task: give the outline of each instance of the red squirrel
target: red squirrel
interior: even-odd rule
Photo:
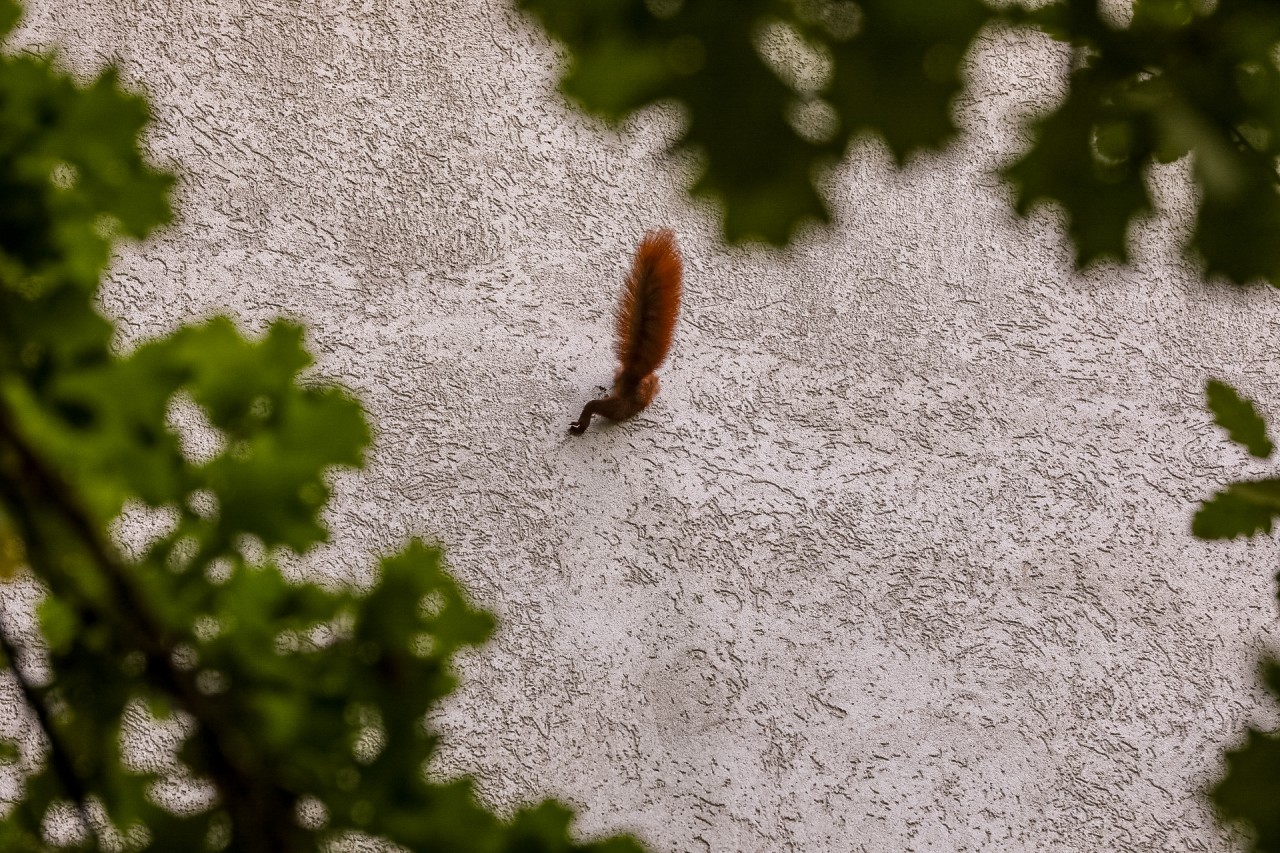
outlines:
[[[632,417],[649,405],[659,390],[659,379],[655,372],[665,359],[671,346],[682,290],[683,264],[674,233],[664,228],[646,233],[636,253],[616,313],[615,352],[619,361],[612,390],[608,396],[586,403],[578,420],[569,426],[572,434],[582,434],[587,428],[594,414],[619,422]]]

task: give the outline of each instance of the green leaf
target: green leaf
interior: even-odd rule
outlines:
[[[62,652],[70,648],[80,627],[80,622],[78,616],[67,602],[59,598],[51,596],[41,602],[38,609],[41,630],[46,642],[53,652]]]
[[[522,809],[516,813],[511,823],[511,837],[505,849],[523,851],[530,853],[559,853],[570,848],[567,839],[573,813],[560,803],[548,801],[531,808]]]
[[[1195,4],[1186,0],[1135,0],[1133,7],[1133,28],[1138,29],[1174,29],[1186,26],[1191,23],[1196,13]]]
[[[535,806],[518,810],[511,821],[509,831],[502,849],[511,853],[562,853],[584,849],[570,840],[570,828],[575,814],[561,803],[554,801],[545,801]],[[642,853],[643,848],[634,838],[620,836],[587,845],[586,849],[593,853]]]
[[[1116,101],[1112,95],[1119,81],[1105,72],[1083,67],[1072,74],[1068,98],[1057,110],[1034,124],[1035,142],[1031,150],[1005,171],[1005,177],[1014,185],[1016,211],[1023,216],[1045,201],[1058,203],[1067,217],[1068,230],[1077,248],[1076,263],[1082,267],[1108,256],[1124,262],[1128,257],[1128,229],[1132,220],[1149,212],[1151,207],[1144,176],[1144,161],[1153,154],[1152,131],[1145,113]]]
[[[300,371],[310,365],[311,359],[303,346],[303,330],[294,324],[274,322],[264,338],[256,343],[248,341],[228,318],[218,316],[201,325],[184,327],[169,340],[155,342],[161,351],[161,358],[173,359],[184,365],[189,376],[187,386],[196,402],[205,407],[214,426],[227,430],[234,437],[244,437],[260,432],[275,412],[273,404],[295,392],[294,383]]]
[[[189,486],[184,475],[180,443],[165,423],[167,406],[183,380],[180,366],[161,359],[145,347],[128,358],[93,363],[79,370],[64,370],[49,383],[45,399],[23,399],[19,406],[28,430],[58,462],[63,474],[79,488],[97,514],[109,518],[118,513],[125,499],[134,496],[155,507],[181,498]]]
[[[978,31],[992,18],[992,10],[979,0],[866,0],[858,4],[862,14],[856,36],[847,40],[832,39],[829,46],[835,61],[829,98],[851,134],[865,130],[882,136],[901,165],[916,150],[941,148],[955,136],[954,101],[963,88],[963,61]]]
[[[1280,287],[1280,241],[1275,240],[1280,231],[1280,196],[1274,183],[1274,172],[1255,167],[1249,176],[1240,180],[1242,187],[1237,193],[1222,195],[1206,195],[1200,206],[1191,245],[1204,258],[1208,275],[1221,274],[1238,285],[1261,279]]]
[[[673,30],[652,14],[642,0],[520,0],[519,7],[537,16],[552,35],[574,48],[574,55],[562,81],[563,92],[586,108],[613,121],[620,120],[633,110],[660,97],[681,74],[678,56],[670,52]]]
[[[1228,431],[1229,438],[1246,449],[1252,455],[1259,458],[1268,458],[1275,448],[1267,435],[1266,423],[1258,413],[1252,401],[1239,395],[1231,386],[1211,378],[1206,385],[1207,401],[1218,425]]]
[[[978,0],[870,0],[854,7],[797,12],[797,6],[766,0],[708,0],[680,3],[660,16],[646,0],[521,0],[519,7],[535,15],[550,34],[568,46],[572,58],[562,82],[563,92],[587,109],[615,122],[650,104],[669,100],[681,104],[687,117],[686,128],[676,147],[696,156],[704,168],[689,191],[723,206],[725,236],[732,242],[757,239],[784,245],[804,222],[829,222],[828,204],[815,185],[823,170],[833,165],[857,131],[881,135],[901,162],[915,150],[940,146],[954,135],[953,102],[962,87],[961,66],[974,36],[993,13]],[[758,43],[758,34],[770,23],[800,31],[832,64],[831,78],[820,93],[835,118],[821,135],[805,135],[790,120],[801,94],[775,71]]]
[[[151,167],[142,156],[137,142],[150,117],[145,100],[121,90],[116,73],[110,68],[82,88],[69,76],[55,70],[47,58],[28,56],[0,56],[0,162],[7,164],[0,172],[0,277],[9,286],[38,279],[44,287],[68,284],[93,288],[110,255],[115,236],[111,224],[128,236],[142,237],[171,218],[167,197],[174,177]],[[0,25],[12,21],[12,6],[0,7]]]
[[[6,37],[10,33],[22,16],[22,11],[21,7],[16,0],[0,0],[0,38]]]
[[[1274,479],[1261,480],[1233,483],[1202,504],[1192,520],[1192,533],[1200,539],[1225,539],[1271,532],[1274,518],[1280,514],[1280,480]]]
[[[254,534],[267,546],[285,545],[300,552],[326,537],[318,515],[330,492],[324,475],[331,466],[359,466],[370,432],[360,406],[340,389],[297,385],[298,373],[311,362],[302,344],[302,329],[287,323],[275,323],[260,342],[247,341],[226,318],[215,318],[202,325],[183,328],[171,336],[146,343],[125,358],[110,359],[101,351],[86,365],[61,371],[44,389],[43,400],[17,388],[12,400],[29,435],[48,451],[100,517],[115,517],[126,499],[134,496],[153,506],[183,504],[191,491],[206,488],[216,497],[218,537],[224,546],[240,533]],[[224,451],[198,468],[187,464],[177,436],[165,421],[169,407],[178,391],[185,391],[208,412],[210,423],[227,439]],[[99,335],[99,327],[90,323],[87,334]]]
[[[1212,790],[1210,795],[1223,818],[1245,824],[1254,836],[1252,849],[1261,853],[1280,853],[1280,736],[1275,733],[1264,733],[1251,729],[1243,745],[1226,753],[1227,774]]]

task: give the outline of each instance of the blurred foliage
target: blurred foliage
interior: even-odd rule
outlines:
[[[1280,514],[1280,479],[1265,479],[1230,483],[1212,498],[1202,504],[1192,520],[1192,532],[1201,539],[1223,539],[1271,532],[1274,518]],[[1271,457],[1274,447],[1267,434],[1266,424],[1251,401],[1242,397],[1231,387],[1217,380],[1209,380],[1206,390],[1207,402],[1217,424],[1228,432],[1229,438],[1258,459]]]
[[[615,121],[656,101],[675,100],[684,106],[688,122],[677,147],[700,154],[705,168],[691,192],[723,203],[726,235],[732,242],[755,237],[782,245],[803,220],[829,221],[827,205],[814,184],[819,169],[838,161],[853,136],[864,130],[880,133],[900,162],[917,149],[940,147],[956,133],[951,102],[962,88],[961,63],[976,32],[994,14],[978,0],[865,0],[859,4],[824,0],[517,0],[517,5],[535,15],[550,34],[568,46],[572,56],[562,84],[565,93],[593,112]]]
[[[1280,205],[1275,157],[1280,153],[1280,70],[1274,61],[1280,38],[1280,5],[1268,0],[1222,0],[1213,4],[1181,0],[1135,0],[1129,25],[1120,27],[1100,10],[1098,0],[1067,0],[1013,18],[1036,25],[1072,47],[1076,62],[1068,81],[1066,98],[1056,111],[1034,123],[1035,145],[1005,173],[1016,189],[1016,206],[1023,214],[1041,200],[1057,202],[1065,210],[1080,265],[1105,256],[1126,260],[1129,222],[1151,210],[1145,172],[1152,162],[1171,162],[1190,154],[1199,195],[1197,221],[1188,248],[1204,260],[1207,274],[1221,274],[1237,284],[1261,279],[1280,286]]]
[[[382,561],[378,582],[367,592],[286,581],[272,558],[284,548],[301,553],[327,536],[319,515],[329,496],[326,471],[359,465],[370,434],[360,406],[340,389],[298,377],[310,363],[299,327],[277,322],[258,340],[245,339],[228,319],[209,319],[119,354],[112,347],[113,325],[95,309],[96,290],[118,236],[143,237],[168,221],[171,176],[145,164],[138,143],[149,114],[144,99],[121,90],[111,70],[82,86],[38,55],[0,57],[0,581],[29,570],[46,592],[37,616],[45,650],[18,648],[12,629],[0,633],[0,651],[43,732],[42,755],[4,744],[0,761],[31,766],[19,800],[0,810],[0,850],[318,851],[358,833],[414,851],[639,851],[628,837],[578,845],[569,836],[570,811],[547,801],[503,819],[476,802],[470,780],[434,782],[426,772],[437,743],[426,716],[454,686],[449,660],[460,648],[482,644],[492,631],[492,617],[472,607],[442,566],[439,550],[417,541]],[[172,769],[134,767],[124,754],[125,721],[142,711],[178,722],[184,734]],[[149,509],[164,523],[137,555],[121,555],[108,532],[122,512]],[[212,795],[177,812],[157,801],[156,786],[174,778],[192,780]],[[8,33],[20,14],[13,0],[0,0],[0,32]],[[18,660],[47,653],[47,675],[30,678]],[[70,836],[49,835],[60,824]]]
[[[1280,850],[1280,742],[1280,732],[1266,733],[1250,728],[1243,745],[1226,753],[1227,775],[1212,789],[1211,796],[1223,817],[1244,823],[1251,831],[1253,849],[1262,853],[1275,853]],[[1273,696],[1280,697],[1280,666],[1273,662],[1266,664],[1265,675],[1267,685]]]
[[[1218,425],[1227,431],[1230,439],[1240,445],[1256,458],[1266,459],[1273,453],[1274,446],[1268,436],[1265,421],[1257,411],[1252,401],[1241,397],[1235,389],[1220,381],[1210,379],[1206,387],[1206,395],[1209,409],[1213,414]]]
[[[1227,775],[1211,790],[1211,797],[1223,818],[1239,823],[1250,831],[1253,849],[1262,853],[1280,853],[1280,732],[1263,732],[1250,728],[1244,744],[1226,754]],[[1265,479],[1230,483],[1200,507],[1192,522],[1192,533],[1203,539],[1224,539],[1272,532],[1274,519],[1280,515],[1280,479]],[[1211,379],[1206,388],[1207,403],[1218,425],[1227,431],[1229,438],[1257,458],[1269,458],[1274,450],[1265,422],[1253,403],[1227,384]],[[1266,684],[1273,695],[1280,700],[1280,665],[1269,661],[1264,667]]]
[[[817,186],[822,170],[844,157],[851,143],[867,133],[881,138],[901,165],[914,152],[942,147],[954,139],[956,100],[964,92],[964,59],[985,24],[1034,28],[1068,45],[1072,54],[1062,103],[1030,124],[1032,145],[1004,172],[1022,214],[1045,202],[1063,210],[1081,267],[1101,258],[1127,259],[1129,224],[1152,210],[1146,177],[1148,166],[1191,156],[1199,195],[1197,224],[1187,248],[1204,259],[1207,271],[1242,284],[1259,278],[1280,286],[1280,197],[1275,159],[1280,152],[1280,73],[1274,60],[1280,40],[1280,5],[1271,0],[1133,0],[1131,18],[1121,25],[1094,0],[1062,0],[1035,9],[962,0],[516,0],[569,50],[562,90],[586,109],[615,122],[655,102],[677,103],[685,111],[686,126],[675,147],[698,155],[703,169],[691,192],[721,203],[728,240],[762,239],[780,246],[804,220],[829,221],[827,205]]]

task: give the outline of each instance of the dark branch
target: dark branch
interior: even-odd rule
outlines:
[[[33,555],[43,552],[43,535],[24,504],[40,505],[52,511],[80,543],[107,582],[114,601],[96,607],[98,616],[116,623],[146,657],[146,672],[197,721],[196,735],[210,776],[231,819],[233,846],[238,850],[283,853],[298,848],[299,830],[293,820],[293,794],[273,784],[265,768],[247,766],[258,760],[251,752],[233,746],[241,741],[196,685],[192,675],[177,668],[170,657],[175,644],[168,639],[126,569],[61,477],[50,469],[16,429],[9,412],[0,405],[0,451],[9,457],[0,461],[0,485],[32,553],[32,564],[52,575],[52,561],[37,561]],[[81,610],[94,610],[94,602],[82,595]],[[67,593],[80,594],[70,583]]]
[[[26,678],[19,665],[17,650],[10,640],[0,618],[0,650],[8,661],[8,666],[28,706],[32,711],[49,744],[49,763],[62,788],[75,804],[78,815],[93,842],[95,849],[101,849],[100,839],[89,815],[87,806],[88,794],[87,787],[77,772],[70,752],[61,740],[42,698],[36,689]]]
[[[1271,161],[1269,172],[1272,182],[1280,186],[1280,174],[1277,170],[1274,157],[1254,147],[1237,127],[1233,125],[1228,128],[1229,134],[1235,141],[1239,150],[1246,152],[1260,159],[1267,158]]]

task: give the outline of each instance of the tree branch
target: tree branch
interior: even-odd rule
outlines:
[[[1277,169],[1275,158],[1259,150],[1250,143],[1237,126],[1231,125],[1228,129],[1228,133],[1235,141],[1239,149],[1260,158],[1267,158],[1271,160],[1269,173],[1273,183],[1280,187],[1280,173]]]
[[[14,475],[18,485],[7,481],[4,495],[23,531],[34,563],[41,562],[45,574],[52,574],[52,561],[35,559],[35,554],[44,553],[44,536],[26,508],[29,502],[51,510],[78,540],[106,582],[114,600],[103,606],[86,598],[82,605],[118,626],[145,656],[147,673],[197,721],[196,733],[208,772],[231,819],[233,848],[254,853],[285,853],[299,848],[299,830],[293,819],[294,794],[272,783],[270,774],[262,767],[246,767],[258,757],[234,745],[241,739],[223,719],[189,674],[173,664],[174,643],[169,640],[118,557],[65,483],[23,439],[6,408],[0,404],[0,451],[8,451],[9,458],[0,460],[0,481]]]
[[[18,660],[17,650],[9,638],[0,617],[0,650],[6,658],[8,666],[28,706],[32,711],[49,744],[50,754],[50,766],[62,787],[75,804],[78,815],[93,842],[95,849],[101,849],[101,840],[89,815],[87,806],[88,796],[87,787],[75,769],[74,759],[62,740],[41,697],[22,672]]]

